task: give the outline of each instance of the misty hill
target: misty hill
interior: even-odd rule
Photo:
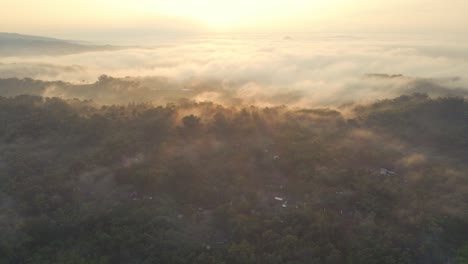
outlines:
[[[91,100],[100,104],[126,104],[130,102],[150,102],[160,104],[177,101],[181,99],[193,99],[199,101],[210,100],[218,103],[231,105],[248,104],[256,104],[255,102],[262,102],[269,105],[293,105],[305,97],[303,90],[284,90],[274,91],[251,98],[245,98],[240,91],[245,84],[244,82],[232,83],[227,86],[222,81],[213,79],[191,80],[179,82],[169,78],[159,77],[136,77],[116,78],[102,74],[95,83],[72,83],[61,81],[46,81],[27,78],[23,79],[13,78],[0,79],[0,95],[9,97],[26,94],[50,97],[73,98],[84,100]],[[455,88],[437,80],[406,77],[390,77],[393,78],[405,78],[405,85],[388,88],[378,88],[383,84],[379,81],[374,84],[373,93],[379,89],[383,91],[381,98],[391,97],[401,95],[411,95],[415,93],[423,93],[433,97],[444,97],[451,96],[468,97],[468,90],[463,88]],[[367,91],[361,92],[358,87],[351,90],[343,90],[341,94],[337,93],[325,103],[336,106],[357,101]],[[372,76],[367,78],[388,80],[387,76]]]
[[[24,35],[13,33],[0,33],[0,56],[17,56],[40,55],[57,55],[77,53],[92,51],[114,50],[119,48],[119,47],[107,45],[90,45],[78,43],[78,42],[38,36]]]
[[[331,109],[293,109],[286,107],[227,107],[209,102],[199,103],[189,101],[161,106],[148,104],[96,105],[90,101],[68,100],[35,96],[0,97],[0,164],[0,263],[100,263],[155,263],[252,264],[256,263],[391,264],[416,264],[465,263],[468,259],[468,164],[468,101],[458,97],[430,98],[422,93],[356,106],[347,114]]]

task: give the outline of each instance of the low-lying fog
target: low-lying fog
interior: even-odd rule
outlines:
[[[186,97],[201,101],[208,100],[221,103],[239,103],[271,105],[287,104],[299,106],[322,105],[330,106],[397,96],[404,93],[426,92],[432,95],[467,95],[468,45],[451,40],[435,40],[423,37],[383,36],[371,37],[336,35],[292,34],[277,35],[255,34],[218,34],[214,35],[195,35],[188,37],[156,39],[138,42],[138,46],[120,50],[99,51],[55,56],[35,55],[2,57],[0,61],[0,78],[31,78],[46,81],[60,80],[74,84],[43,83],[43,90],[33,92],[46,96],[75,97],[105,103],[132,101],[156,101],[165,96],[160,92],[168,89],[181,92],[171,95],[170,99]],[[2,81],[0,85],[0,95],[12,95],[12,89],[16,89],[17,93],[25,93],[17,88],[8,87],[8,82]],[[103,74],[120,79],[109,82],[94,82]]]

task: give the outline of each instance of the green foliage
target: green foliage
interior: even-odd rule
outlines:
[[[97,107],[85,101],[27,96],[0,99],[0,263],[233,263],[348,263],[353,264],[380,263],[468,263],[467,177],[468,103],[462,98],[432,98],[418,94],[356,107],[353,120],[348,120],[339,112],[327,109],[292,110],[285,107],[263,108],[227,108],[209,103],[184,102],[156,107],[146,104],[117,105]],[[102,75],[99,82],[112,82],[111,78]],[[382,173],[381,167],[396,173]]]
[[[457,253],[456,262],[458,264],[467,264],[468,262],[468,242],[466,242],[458,251]]]

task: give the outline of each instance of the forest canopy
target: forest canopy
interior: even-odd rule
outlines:
[[[181,100],[161,106],[145,103],[99,105],[91,101],[27,95],[0,97],[0,263],[330,263],[468,263],[468,101],[462,97],[431,98],[427,94],[418,93],[354,106],[347,109],[239,106],[224,106],[216,103]],[[116,80],[100,79],[100,83]]]

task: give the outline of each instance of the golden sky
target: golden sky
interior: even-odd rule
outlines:
[[[126,30],[164,32],[220,31],[225,32],[235,31],[244,32],[337,32],[364,33],[368,32],[407,33],[456,33],[467,32],[468,18],[465,14],[468,9],[468,0],[394,0],[390,1],[370,0],[239,0],[232,1],[222,0],[96,0],[43,0],[39,1],[23,0],[1,0],[0,19],[0,31],[50,35],[68,35],[73,36],[74,32],[94,31],[99,32]]]

